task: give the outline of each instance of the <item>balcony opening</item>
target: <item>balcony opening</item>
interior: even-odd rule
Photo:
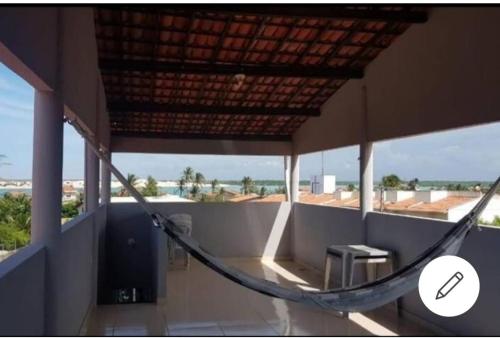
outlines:
[[[149,201],[160,202],[280,202],[285,200],[285,194],[284,161],[283,156],[241,156],[219,155],[159,155],[128,153],[115,153],[113,157],[113,162],[127,177],[128,181],[132,183]],[[136,202],[113,176],[112,185],[112,203],[131,202]]]
[[[61,221],[63,225],[84,212],[84,142],[80,135],[78,135],[74,128],[66,123],[64,127],[63,168],[62,197],[62,202]]]
[[[496,179],[500,170],[498,151],[500,147],[500,123],[483,125],[392,140],[377,142],[374,147],[374,166],[375,188],[374,211],[445,220],[455,222],[468,213]],[[490,202],[481,217],[480,224],[500,227],[500,195],[497,194]]]
[[[15,253],[16,251],[30,243],[31,225],[31,189],[33,142],[33,116],[34,90],[30,85],[0,62],[0,261]]]
[[[306,154],[301,156],[301,178],[299,202],[309,204],[333,207],[355,208],[359,208],[359,146],[351,146],[347,147]]]

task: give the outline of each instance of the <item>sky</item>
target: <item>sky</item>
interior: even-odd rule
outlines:
[[[393,173],[406,180],[417,177],[421,180],[453,180],[490,181],[496,179],[500,174],[500,123],[484,125],[375,143],[374,149],[374,176],[377,181],[384,175]],[[283,179],[283,156],[232,156],[133,154],[113,154],[113,162],[123,173],[133,173],[141,177],[151,175],[158,179],[178,179],[184,167],[191,166],[196,171],[202,172],[207,179],[227,180],[232,179],[239,180],[244,176],[250,176],[254,179]],[[32,165],[33,113],[34,91],[26,82],[0,63],[0,154],[6,155],[9,165],[0,165],[0,177],[8,179],[31,179]],[[359,146],[353,146],[324,152],[324,173],[336,175],[339,181],[357,181],[359,174],[358,162]],[[83,179],[84,148],[82,138],[68,125],[64,127],[64,154],[63,175],[65,179]],[[300,179],[309,179],[311,175],[321,174],[322,160],[322,153],[313,153],[300,156]]]

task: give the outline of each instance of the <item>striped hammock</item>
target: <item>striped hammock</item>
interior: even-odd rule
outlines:
[[[431,260],[444,255],[456,255],[460,248],[466,236],[473,226],[477,225],[478,217],[494,195],[500,183],[500,177],[480,200],[473,209],[453,226],[445,235],[408,265],[385,277],[372,282],[348,288],[322,291],[308,291],[286,288],[268,280],[256,278],[243,272],[228,266],[201,247],[199,243],[191,237],[185,234],[173,221],[156,211],[153,204],[147,202],[144,198],[111,163],[103,150],[96,146],[92,140],[76,121],[69,121],[82,136],[100,159],[149,215],[152,219],[154,226],[163,231],[181,246],[185,250],[203,264],[229,279],[243,286],[263,294],[296,302],[316,305],[322,308],[345,312],[359,312],[371,310],[392,302],[416,288],[421,271]]]

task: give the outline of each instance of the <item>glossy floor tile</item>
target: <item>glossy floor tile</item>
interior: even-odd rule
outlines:
[[[129,336],[164,335],[181,336],[230,336],[325,335],[354,335],[358,336],[371,335],[433,335],[431,331],[417,324],[398,317],[390,306],[372,312],[350,314],[348,318],[343,318],[330,311],[269,297],[247,289],[224,278],[192,259],[190,271],[180,270],[169,271],[167,281],[167,301],[163,304],[139,304],[99,306],[89,314],[85,324],[81,331],[81,335]],[[298,264],[292,261],[265,262],[255,259],[226,259],[227,263],[255,276],[267,279],[289,287],[311,290],[318,289],[322,283],[322,275],[315,270]]]

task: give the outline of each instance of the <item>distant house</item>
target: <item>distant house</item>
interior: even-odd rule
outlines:
[[[76,190],[72,184],[65,184],[63,185],[62,194],[62,199],[63,203],[68,202],[77,201],[80,195],[80,193]]]
[[[390,191],[384,192],[382,210],[383,212],[447,220],[455,222],[468,213],[481,197],[480,191],[455,191],[437,190],[435,191]],[[299,195],[299,203],[337,207],[354,208],[359,208],[359,193],[355,191],[351,192],[339,190],[332,194],[315,194],[305,191],[301,191]],[[500,216],[500,195],[496,195],[490,202],[481,216],[481,219],[491,223],[495,216]],[[260,202],[281,202],[285,201],[285,194],[272,194],[262,198],[248,195],[232,199],[233,202],[241,202],[245,201]],[[373,205],[375,211],[381,211],[380,193],[375,191]]]

